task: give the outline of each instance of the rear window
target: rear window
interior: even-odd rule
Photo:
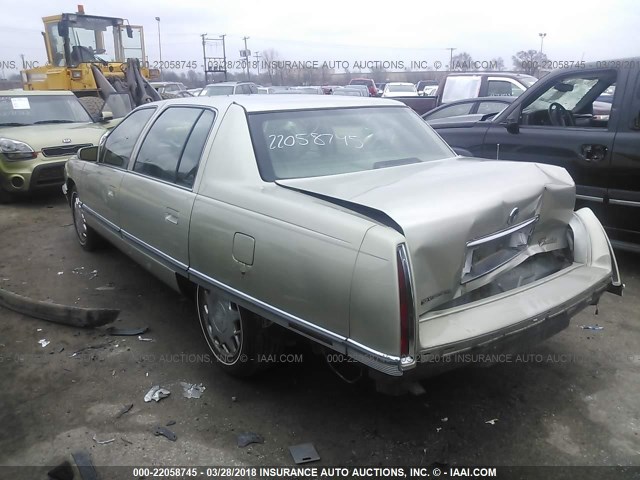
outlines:
[[[319,110],[255,113],[249,115],[249,123],[261,177],[267,181],[282,179],[322,176],[369,170],[442,159],[453,156],[452,150],[425,123],[408,108],[400,107],[361,107]]]
[[[363,79],[361,80],[352,80],[350,81],[350,85],[361,85],[368,86],[372,84],[373,82],[370,80]]]

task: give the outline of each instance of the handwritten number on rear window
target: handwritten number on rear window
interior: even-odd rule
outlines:
[[[306,146],[311,145],[322,146],[331,145],[335,139],[337,144],[343,144],[347,147],[358,149],[363,149],[364,143],[358,136],[352,135],[345,136],[335,135],[331,133],[314,133],[308,134],[284,135],[280,134],[276,135],[272,134],[268,136],[270,141],[269,148],[271,150],[287,148],[297,146]]]

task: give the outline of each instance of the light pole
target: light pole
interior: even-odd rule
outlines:
[[[540,54],[542,54],[543,50],[543,43],[545,36],[546,38],[547,33],[539,33],[540,39],[541,37],[540,50]]]
[[[156,16],[155,19],[157,21],[158,29],[158,42],[159,50],[160,70],[160,78],[162,82],[163,80],[163,70],[162,59],[161,40],[160,19],[160,17]]]

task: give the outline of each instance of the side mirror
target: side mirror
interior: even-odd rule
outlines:
[[[518,134],[519,132],[519,125],[516,119],[508,119],[505,125],[507,131],[512,134]]]
[[[98,155],[98,146],[91,146],[87,147],[80,148],[77,154],[78,158],[81,160],[92,162],[96,162]]]
[[[101,113],[101,117],[100,121],[102,122],[106,122],[112,120],[113,120],[114,117],[112,112],[103,110]]]

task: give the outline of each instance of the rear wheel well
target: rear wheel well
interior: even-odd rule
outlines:
[[[71,207],[71,196],[69,193],[74,186],[75,188],[75,183],[72,178],[68,178],[66,181],[67,193],[66,197],[69,204]]]

